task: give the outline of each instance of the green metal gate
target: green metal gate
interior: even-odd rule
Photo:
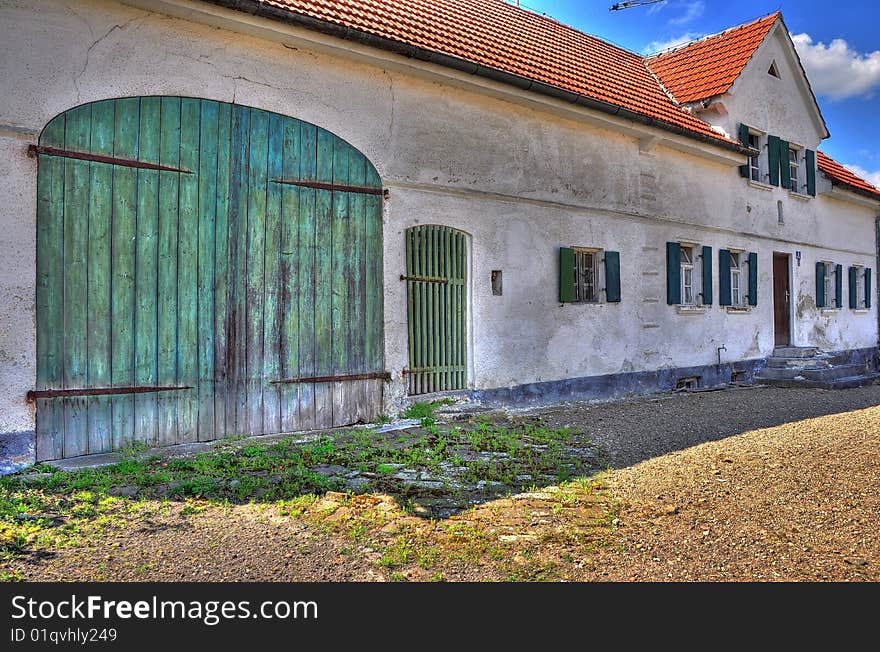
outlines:
[[[37,402],[37,458],[43,460],[116,450],[134,441],[157,445],[215,439],[224,435],[270,433],[335,426],[374,419],[381,411],[384,370],[382,326],[382,189],[376,169],[352,146],[323,129],[288,117],[238,105],[181,97],[143,97],[101,101],[72,109],[51,121],[32,150],[39,156],[37,236],[37,387],[30,397]]]
[[[406,231],[406,274],[400,278],[407,282],[407,294],[409,341],[409,369],[406,370],[408,393],[414,395],[466,388],[467,334],[466,324],[467,306],[467,243],[465,234],[449,227],[434,225],[412,227]]]

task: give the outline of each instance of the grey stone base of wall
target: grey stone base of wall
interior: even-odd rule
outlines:
[[[664,369],[652,371],[613,374],[525,384],[511,387],[450,393],[446,395],[463,396],[487,406],[512,406],[523,407],[549,404],[565,401],[611,400],[673,390],[683,381],[692,380],[697,388],[713,388],[732,382],[753,382],[756,374],[767,365],[766,357],[722,364]],[[31,431],[0,433],[0,475],[12,473],[35,463],[35,433]],[[880,352],[877,347],[834,352],[839,364],[865,364],[871,370],[880,370]],[[413,397],[415,401],[426,397]]]
[[[488,406],[528,406],[548,404],[565,401],[613,400],[659,392],[668,392],[676,389],[680,382],[692,379],[699,390],[716,387],[733,382],[753,383],[756,374],[767,365],[767,357],[719,364],[662,369],[651,371],[622,373],[525,384],[511,387],[469,391],[468,395],[475,401]],[[877,347],[831,352],[838,360],[838,364],[864,364],[874,371],[880,369],[880,355]]]
[[[5,475],[22,469],[35,463],[35,433],[31,431],[22,431],[20,432],[11,432],[0,434],[0,475]]]

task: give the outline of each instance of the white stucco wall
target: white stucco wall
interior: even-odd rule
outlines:
[[[309,44],[333,39],[248,17],[247,33],[267,28],[283,43],[102,0],[32,2],[0,0],[0,171],[3,257],[0,261],[0,433],[33,429],[33,413],[23,399],[35,381],[34,311],[36,162],[25,156],[26,146],[52,117],[81,103],[113,97],[160,94],[194,96],[264,108],[317,124],[351,142],[374,162],[391,194],[385,208],[385,295],[386,366],[393,376],[389,403],[402,397],[401,371],[406,367],[405,285],[397,279],[403,269],[403,231],[411,225],[433,223],[450,225],[472,234],[471,386],[490,388],[563,378],[714,363],[721,344],[725,361],[766,356],[773,350],[772,252],[802,253],[801,266],[794,269],[798,316],[793,323],[794,343],[837,350],[875,346],[877,339],[876,305],[870,314],[822,314],[809,306],[815,259],[876,267],[873,219],[879,210],[823,196],[805,202],[779,190],[752,189],[738,175],[730,154],[717,150],[711,159],[681,149],[711,152],[715,149],[656,131],[667,142],[647,147],[631,134],[599,125],[605,118],[542,100],[547,109],[538,108],[533,97],[511,90],[465,88],[480,81],[440,80],[448,72],[382,54],[393,61],[385,66]],[[612,305],[559,305],[557,249],[571,244],[621,251],[622,303]],[[665,304],[665,241],[680,239],[714,247],[715,305],[704,314],[685,316]],[[731,314],[717,305],[717,250],[728,246],[759,252],[759,305],[746,314]],[[491,295],[490,270],[504,270],[504,296]],[[785,202],[785,225],[777,224],[777,200]],[[210,8],[220,22],[237,14]]]

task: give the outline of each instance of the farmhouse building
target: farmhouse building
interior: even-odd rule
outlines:
[[[768,361],[828,351],[850,384],[872,379],[878,343],[875,270],[880,192],[818,150],[830,134],[780,13],[648,58],[499,0],[0,0],[0,150],[2,312],[0,316],[0,455],[6,467],[117,450],[136,441],[153,446],[368,422],[418,397],[450,393],[493,404],[610,397],[690,385],[702,387],[772,375]]]

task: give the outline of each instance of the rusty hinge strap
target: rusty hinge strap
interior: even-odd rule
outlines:
[[[28,152],[31,156],[39,154],[90,161],[135,168],[191,174],[192,172],[186,169],[170,167],[152,163],[72,150],[65,150],[52,147],[35,145],[31,144],[28,148]]]
[[[27,394],[27,400],[31,402],[39,398],[71,397],[113,395],[146,393],[185,390],[194,389],[191,386],[122,386],[118,387],[90,388],[62,389],[30,390]]]
[[[318,376],[308,377],[300,377],[270,381],[271,384],[317,383],[322,382],[335,382],[361,380],[380,379],[389,380],[391,376],[389,372],[372,372],[368,373],[341,375]]]
[[[353,193],[375,195],[383,195],[383,188],[378,188],[327,183],[295,180],[277,179],[271,179],[273,183],[324,190]]]
[[[400,281],[412,281],[421,282],[432,283],[449,284],[449,278],[433,277],[410,276],[400,275]]]

